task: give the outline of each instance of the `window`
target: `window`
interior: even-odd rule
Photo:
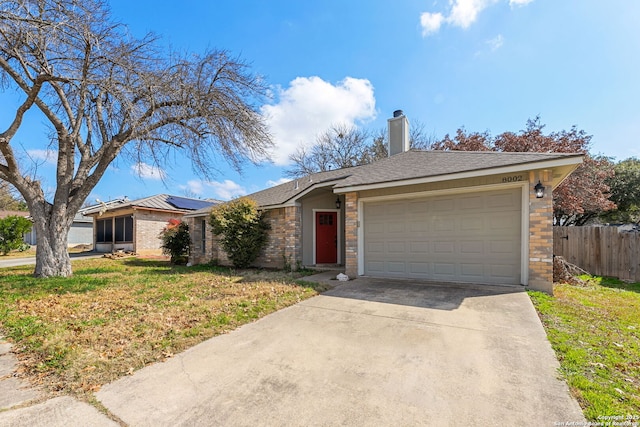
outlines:
[[[102,219],[96,221],[96,243],[111,243],[113,239],[112,226],[112,218]]]
[[[207,221],[203,219],[201,222],[201,249],[203,254],[206,254],[206,229]]]
[[[115,218],[115,242],[118,243],[129,242],[133,242],[133,218],[129,215],[130,216],[118,217]]]

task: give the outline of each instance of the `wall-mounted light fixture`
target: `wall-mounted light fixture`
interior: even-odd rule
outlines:
[[[340,196],[338,196],[335,202],[335,205],[337,209],[340,209],[341,207],[341,201],[339,197]]]
[[[537,184],[534,187],[536,198],[543,198],[545,190],[545,187],[542,185],[540,179]]]

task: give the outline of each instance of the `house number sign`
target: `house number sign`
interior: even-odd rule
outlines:
[[[524,181],[524,176],[522,175],[514,175],[512,176],[507,176],[502,178],[502,182],[505,183],[520,182]]]

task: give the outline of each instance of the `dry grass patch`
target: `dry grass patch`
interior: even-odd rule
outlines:
[[[213,336],[224,333],[272,312],[317,294],[318,289],[304,282],[296,282],[297,274],[268,271],[237,271],[206,266],[186,267],[170,266],[168,262],[130,258],[121,260],[94,259],[74,262],[74,276],[70,278],[35,279],[31,277],[32,267],[20,267],[0,270],[0,328],[16,345],[24,374],[52,391],[82,395],[96,391],[103,385],[153,362],[160,361]]]

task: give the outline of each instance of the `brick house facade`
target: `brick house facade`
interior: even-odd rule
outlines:
[[[162,255],[160,234],[171,219],[181,220],[184,214],[193,211],[195,207],[208,207],[213,205],[216,201],[208,201],[161,194],[131,201],[124,199],[109,202],[85,212],[85,215],[93,217],[94,227],[93,243],[95,251],[108,253],[120,250],[132,251],[142,255]]]
[[[267,215],[271,228],[268,244],[254,264],[264,267],[328,266],[342,269],[349,276],[399,277],[448,282],[483,284],[522,285],[552,294],[553,224],[553,190],[582,162],[583,154],[571,153],[428,151],[410,150],[408,120],[399,109],[389,121],[389,157],[366,165],[315,173],[249,195]],[[204,209],[185,215],[193,225],[192,240],[202,239],[200,252],[192,254],[191,261],[195,263],[215,259],[224,264],[224,258],[216,245],[215,236],[210,236],[197,225],[210,211]],[[545,192],[536,195],[537,183],[545,187]]]
[[[333,267],[341,269],[351,277],[378,275],[370,265],[389,263],[389,269],[382,272],[381,277],[412,277],[430,280],[498,284],[521,284],[540,291],[552,293],[552,190],[581,162],[582,156],[575,154],[519,153],[421,152],[411,151],[365,166],[319,173],[250,195],[265,212],[271,227],[268,243],[255,263],[258,267],[280,268],[318,265],[320,218],[332,213],[337,219],[335,242],[337,254]],[[400,241],[391,233],[379,245],[370,234],[380,227],[386,231],[408,227],[434,227],[434,217],[426,216],[412,219],[410,212],[399,211],[399,217],[411,218],[403,223],[389,212],[401,205],[409,210],[416,206],[437,206],[449,203],[460,203],[465,200],[486,204],[487,200],[510,201],[513,214],[506,214],[500,204],[478,210],[471,205],[460,212],[453,208],[450,215],[460,220],[452,231],[459,240],[435,241],[422,232],[405,233]],[[209,209],[187,213],[185,217],[191,227],[194,252],[189,259],[193,264],[215,260],[221,264],[229,264],[203,219],[208,217]],[[448,247],[461,249],[439,265],[427,266],[433,270],[411,270],[419,257],[420,247]],[[482,223],[501,226],[503,221],[510,223],[511,234],[496,238],[487,230],[468,235],[458,229]],[[373,260],[376,245],[394,250],[404,246],[408,259]],[[478,262],[464,250],[476,247],[485,248],[486,252]],[[375,225],[370,216],[375,207],[388,219]],[[535,197],[535,186],[539,182],[547,188],[543,197]],[[457,271],[443,278],[438,269],[450,266]],[[498,247],[497,257],[504,256],[505,261],[493,262],[492,246]],[[475,276],[466,276],[465,268],[478,270]],[[441,255],[434,254],[425,257],[427,263]],[[402,271],[394,270],[400,263],[408,267]],[[436,221],[446,221],[448,216],[441,216]],[[204,240],[201,225],[205,223]],[[411,244],[419,251],[411,252]],[[394,173],[400,176],[394,180]]]

